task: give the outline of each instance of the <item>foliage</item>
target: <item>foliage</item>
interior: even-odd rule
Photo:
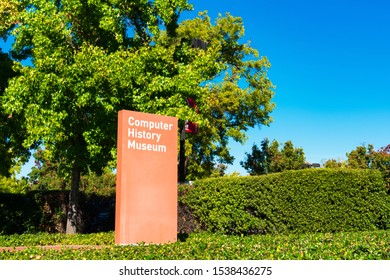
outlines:
[[[12,189],[14,193],[0,191],[0,233],[9,234],[41,231],[51,233],[65,232],[66,228],[66,217],[65,215],[69,197],[67,191],[57,190],[31,190],[15,193],[15,190],[22,188],[16,185],[12,185],[7,188]],[[115,188],[100,188],[93,192],[86,186],[86,190],[80,193],[80,208],[81,212],[80,219],[80,232],[86,233],[106,231],[114,229],[115,216]],[[22,181],[17,183],[26,187],[27,183]],[[4,181],[0,179],[0,184]]]
[[[383,175],[385,179],[390,191],[390,144],[375,151],[373,145],[370,144],[366,146],[359,146],[354,150],[347,154],[347,162],[338,162],[333,159],[326,162],[324,166],[331,168],[353,168],[368,169],[379,170]]]
[[[323,167],[326,168],[346,168],[347,166],[346,162],[344,161],[340,161],[340,160],[338,161],[334,159],[330,159],[325,162]]]
[[[347,161],[348,167],[355,168],[369,168],[371,165],[373,158],[372,160],[373,149],[374,149],[373,145],[369,144],[367,147],[363,146],[359,146],[354,150],[349,153],[347,153],[347,156],[348,160]]]
[[[25,134],[26,133],[25,126],[20,115],[16,114],[8,114],[0,104],[0,157],[1,161],[0,168],[0,176],[5,176],[9,177],[12,173],[11,169],[16,165],[24,162],[29,155],[29,151],[22,146]],[[1,99],[8,84],[8,80],[16,76],[16,74],[12,69],[13,63],[7,54],[3,53],[0,48],[0,99]]]
[[[39,231],[37,225],[39,225],[41,217],[41,211],[36,203],[33,199],[29,198],[25,195],[10,193],[6,193],[0,192],[0,234],[20,233],[31,232],[35,232]]]
[[[390,192],[390,144],[380,149],[376,152],[373,153],[373,161],[371,165],[371,168],[381,171],[384,177],[387,182],[387,185]]]
[[[367,147],[363,146],[359,146],[354,150],[347,154],[348,159],[347,161],[348,167],[355,168],[362,168],[375,169],[381,171],[387,183],[390,191],[390,145],[381,148],[377,151],[374,150],[374,146],[369,144]]]
[[[181,200],[193,210],[193,214],[208,231],[232,234],[277,233],[332,232],[383,229],[390,229],[390,197],[387,193],[383,178],[379,172],[367,170],[315,169],[296,170],[260,176],[210,179],[195,181],[193,186],[189,186]]]
[[[390,242],[390,231],[374,231],[372,232],[326,233],[314,233],[298,235],[279,235],[273,236],[269,235],[261,236],[257,235],[247,236],[231,236],[212,234],[191,234],[187,239],[170,244],[160,245],[118,246],[113,245],[114,236],[113,232],[83,235],[40,234],[36,235],[26,234],[22,235],[0,236],[0,245],[5,246],[29,246],[25,251],[3,252],[0,255],[1,260],[125,260],[259,260],[263,259],[278,260],[390,260],[390,250],[388,246]],[[103,245],[99,248],[91,247],[84,247],[76,249],[72,249],[65,246],[59,250],[49,250],[34,246],[45,245],[59,245]]]
[[[28,179],[34,189],[43,190],[62,190],[67,189],[67,185],[69,185],[65,179],[65,174],[61,174],[61,170],[59,166],[61,165],[62,161],[58,159],[59,160],[52,161],[49,157],[49,151],[38,147],[37,151],[33,154],[34,160],[35,165],[31,169],[31,171],[28,175]]]
[[[239,163],[252,175],[259,175],[271,173],[280,172],[287,170],[298,170],[303,168],[305,163],[305,156],[302,148],[295,148],[292,142],[290,141],[285,142],[283,147],[279,152],[279,145],[278,141],[274,140],[270,143],[268,139],[264,139],[261,143],[261,148],[259,149],[256,144],[253,144],[251,154],[246,153],[246,159]]]
[[[268,139],[264,139],[261,143],[261,149],[259,149],[257,145],[253,143],[251,154],[246,153],[246,157],[245,161],[241,161],[240,163],[242,167],[243,167],[248,171],[250,175],[254,175],[267,174],[270,168],[269,164],[270,162],[270,156],[268,153],[269,140]]]
[[[272,120],[269,116],[275,105],[271,101],[274,87],[267,77],[267,70],[271,65],[265,57],[259,57],[259,53],[248,44],[241,44],[240,41],[244,34],[244,27],[241,19],[228,14],[224,17],[217,18],[215,26],[212,25],[208,16],[204,14],[199,18],[189,21],[184,21],[182,26],[177,30],[187,41],[191,38],[199,38],[208,44],[206,53],[210,52],[219,54],[210,65],[217,63],[220,70],[205,86],[205,98],[199,100],[199,114],[208,119],[202,124],[198,133],[194,135],[189,135],[186,145],[190,151],[188,155],[189,161],[188,171],[190,180],[207,177],[211,174],[217,164],[231,164],[234,158],[230,154],[227,146],[229,138],[242,143],[246,140],[245,131],[250,127],[263,124],[268,125]]]
[[[18,180],[13,177],[12,178],[0,177],[0,199],[4,201],[1,205],[0,232],[6,232],[8,233],[32,231],[59,232],[64,232],[66,225],[66,218],[65,214],[67,209],[69,185],[58,172],[58,162],[52,162],[46,156],[45,150],[38,149],[34,155],[36,160],[36,166],[32,170],[27,181],[23,179]],[[97,232],[105,230],[112,230],[114,226],[115,196],[115,183],[116,175],[109,169],[105,169],[102,174],[98,174],[90,172],[81,177],[80,210],[81,208],[80,223],[80,232]]]
[[[243,132],[249,127],[260,124],[268,124],[273,106],[271,102],[273,86],[265,75],[269,64],[265,57],[258,58],[258,52],[247,44],[240,43],[244,30],[241,19],[229,15],[218,18],[214,26],[207,15],[180,23],[176,22],[181,12],[192,8],[184,1],[175,1],[168,5],[162,1],[125,2],[111,1],[77,1],[73,0],[53,1],[36,1],[10,2],[6,11],[20,10],[14,13],[7,13],[16,25],[7,25],[17,39],[13,47],[14,57],[21,59],[31,57],[33,66],[18,65],[17,69],[21,77],[12,81],[4,100],[8,111],[21,112],[26,118],[30,133],[26,145],[41,139],[54,158],[66,159],[70,169],[77,154],[80,168],[105,166],[115,156],[116,114],[119,109],[126,109],[177,116],[182,120],[190,119],[199,122],[202,128],[200,134],[189,139],[192,145],[193,157],[200,157],[205,153],[199,153],[199,149],[213,153],[205,156],[212,161],[217,156],[223,161],[232,161],[226,147],[228,137],[242,142],[245,138]],[[207,50],[190,48],[194,37],[207,42]],[[185,100],[189,95],[196,100],[199,110],[198,115],[187,106]],[[199,158],[197,162],[201,165],[208,161]],[[161,30],[164,25],[169,28],[166,33]],[[22,8],[28,4],[33,8]],[[222,75],[224,79],[215,79]],[[203,147],[196,147],[199,142]]]
[[[103,196],[115,194],[116,184],[116,176],[110,168],[105,168],[101,174],[91,172],[87,173],[81,177],[81,190],[86,193],[89,194],[103,195]]]
[[[7,193],[22,194],[27,192],[30,188],[27,181],[23,179],[19,180],[13,177],[11,178],[0,176],[0,193]]]
[[[57,245],[114,245],[114,239],[113,232],[99,233],[81,234],[73,235],[69,235],[58,233],[55,234],[51,233],[47,233],[39,232],[34,234],[30,233],[19,234],[5,235],[0,235],[0,244],[5,247],[28,246]]]
[[[240,43],[245,31],[241,19],[229,15],[219,17],[214,25],[210,22],[210,18],[204,14],[199,17],[178,23],[180,13],[192,9],[186,0],[174,1],[127,1],[110,0],[106,1],[66,0],[57,1],[35,0],[24,1],[14,0],[0,0],[0,11],[6,14],[0,22],[0,34],[16,36],[11,55],[17,62],[14,68],[18,76],[10,80],[2,100],[6,113],[22,116],[26,129],[25,148],[41,143],[48,152],[52,161],[61,159],[61,172],[66,174],[71,186],[69,213],[69,232],[77,231],[77,194],[80,184],[80,174],[87,171],[98,172],[108,165],[114,166],[116,158],[117,112],[123,109],[174,116],[182,121],[189,120],[199,123],[201,133],[188,138],[188,151],[194,178],[208,175],[217,159],[222,163],[230,163],[232,159],[227,148],[228,140],[245,141],[245,130],[256,125],[268,124],[271,120],[269,115],[274,106],[271,102],[274,87],[267,77],[268,60],[247,44]],[[186,105],[186,97],[192,97],[198,105],[198,114]],[[206,49],[192,48],[193,39],[202,40],[207,45]],[[30,64],[20,63],[27,60]]]
[[[60,166],[62,162],[60,159],[53,161],[48,156],[49,152],[39,147],[34,154],[35,162],[35,166],[32,167],[31,171],[28,175],[28,179],[31,185],[31,190],[69,190],[69,183],[66,179],[66,174],[62,174]],[[116,183],[116,176],[110,168],[105,167],[100,174],[90,171],[83,174],[80,179],[80,191],[87,193],[93,193],[98,195],[111,194],[115,191]]]

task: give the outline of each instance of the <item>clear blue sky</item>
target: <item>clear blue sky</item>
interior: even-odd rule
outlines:
[[[272,65],[269,71],[269,77],[276,86],[274,101],[277,105],[272,115],[274,122],[268,127],[258,127],[249,131],[249,139],[245,145],[231,143],[231,151],[236,159],[234,165],[229,168],[228,172],[237,171],[242,174],[246,173],[239,163],[251,149],[253,143],[259,144],[265,137],[283,142],[291,140],[295,146],[303,148],[307,161],[321,163],[330,158],[345,159],[345,154],[362,144],[372,144],[377,149],[390,143],[390,0],[349,0],[330,0],[326,1],[306,0],[190,0],[196,11],[184,14],[188,17],[195,17],[198,11],[208,10],[212,20],[219,14],[228,12],[243,19],[246,31],[245,40],[250,40],[252,46],[269,59]]]
[[[372,144],[377,149],[390,143],[390,0],[349,0],[330,0],[326,1],[306,0],[191,0],[196,11],[208,10],[210,16],[214,19],[219,13],[224,14],[228,12],[243,19],[246,39],[251,41],[251,45],[270,60],[271,66],[268,75],[276,87],[274,100],[276,107],[272,115],[274,122],[268,127],[255,128],[249,131],[249,139],[245,145],[231,143],[231,151],[236,159],[234,165],[228,170],[246,173],[239,163],[251,149],[253,143],[259,144],[265,137],[283,142],[291,140],[295,146],[303,148],[308,162],[322,163],[328,159],[346,159],[346,153],[363,144]]]

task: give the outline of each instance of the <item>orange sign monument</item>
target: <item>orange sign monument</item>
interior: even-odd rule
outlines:
[[[177,241],[177,146],[178,118],[123,110],[118,113],[118,146],[117,169],[115,229],[115,244],[127,244],[148,243],[159,244]]]

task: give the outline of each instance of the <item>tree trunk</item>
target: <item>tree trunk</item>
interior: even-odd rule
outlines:
[[[71,188],[69,196],[69,199],[67,215],[66,234],[74,234],[78,232],[79,231],[80,223],[80,216],[78,200],[78,194],[80,183],[80,174],[81,172],[76,158],[73,164],[72,173],[72,177]]]

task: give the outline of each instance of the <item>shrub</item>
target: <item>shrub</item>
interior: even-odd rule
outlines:
[[[270,233],[334,232],[385,229],[390,228],[390,197],[387,193],[384,181],[380,173],[375,171],[363,170],[305,169],[307,170],[292,171],[253,177],[224,178],[200,180],[195,182],[193,186],[189,186],[181,201],[189,206],[202,225],[209,231],[234,234]]]
[[[30,191],[25,194],[0,193],[0,234],[7,234],[31,232],[49,232],[47,233],[65,232],[66,220],[66,213],[68,202],[68,191],[54,190],[49,191]],[[112,191],[111,194],[100,195],[92,193],[88,193],[80,192],[80,205],[82,220],[81,231],[87,233],[113,230],[115,219],[115,195]]]
[[[25,232],[36,232],[41,219],[41,210],[37,204],[32,198],[22,194],[2,193],[0,191],[0,234],[24,233]]]
[[[19,180],[12,178],[0,177],[0,233],[10,234],[15,233],[34,232],[41,231],[50,233],[61,232],[65,232],[69,191],[63,179],[53,170],[38,177],[32,177],[33,181],[29,183],[24,179]],[[113,230],[115,219],[115,175],[108,168],[100,175],[93,173],[89,173],[81,177],[80,204],[82,218],[81,231],[87,233]],[[40,172],[40,169],[35,168],[35,173]]]

